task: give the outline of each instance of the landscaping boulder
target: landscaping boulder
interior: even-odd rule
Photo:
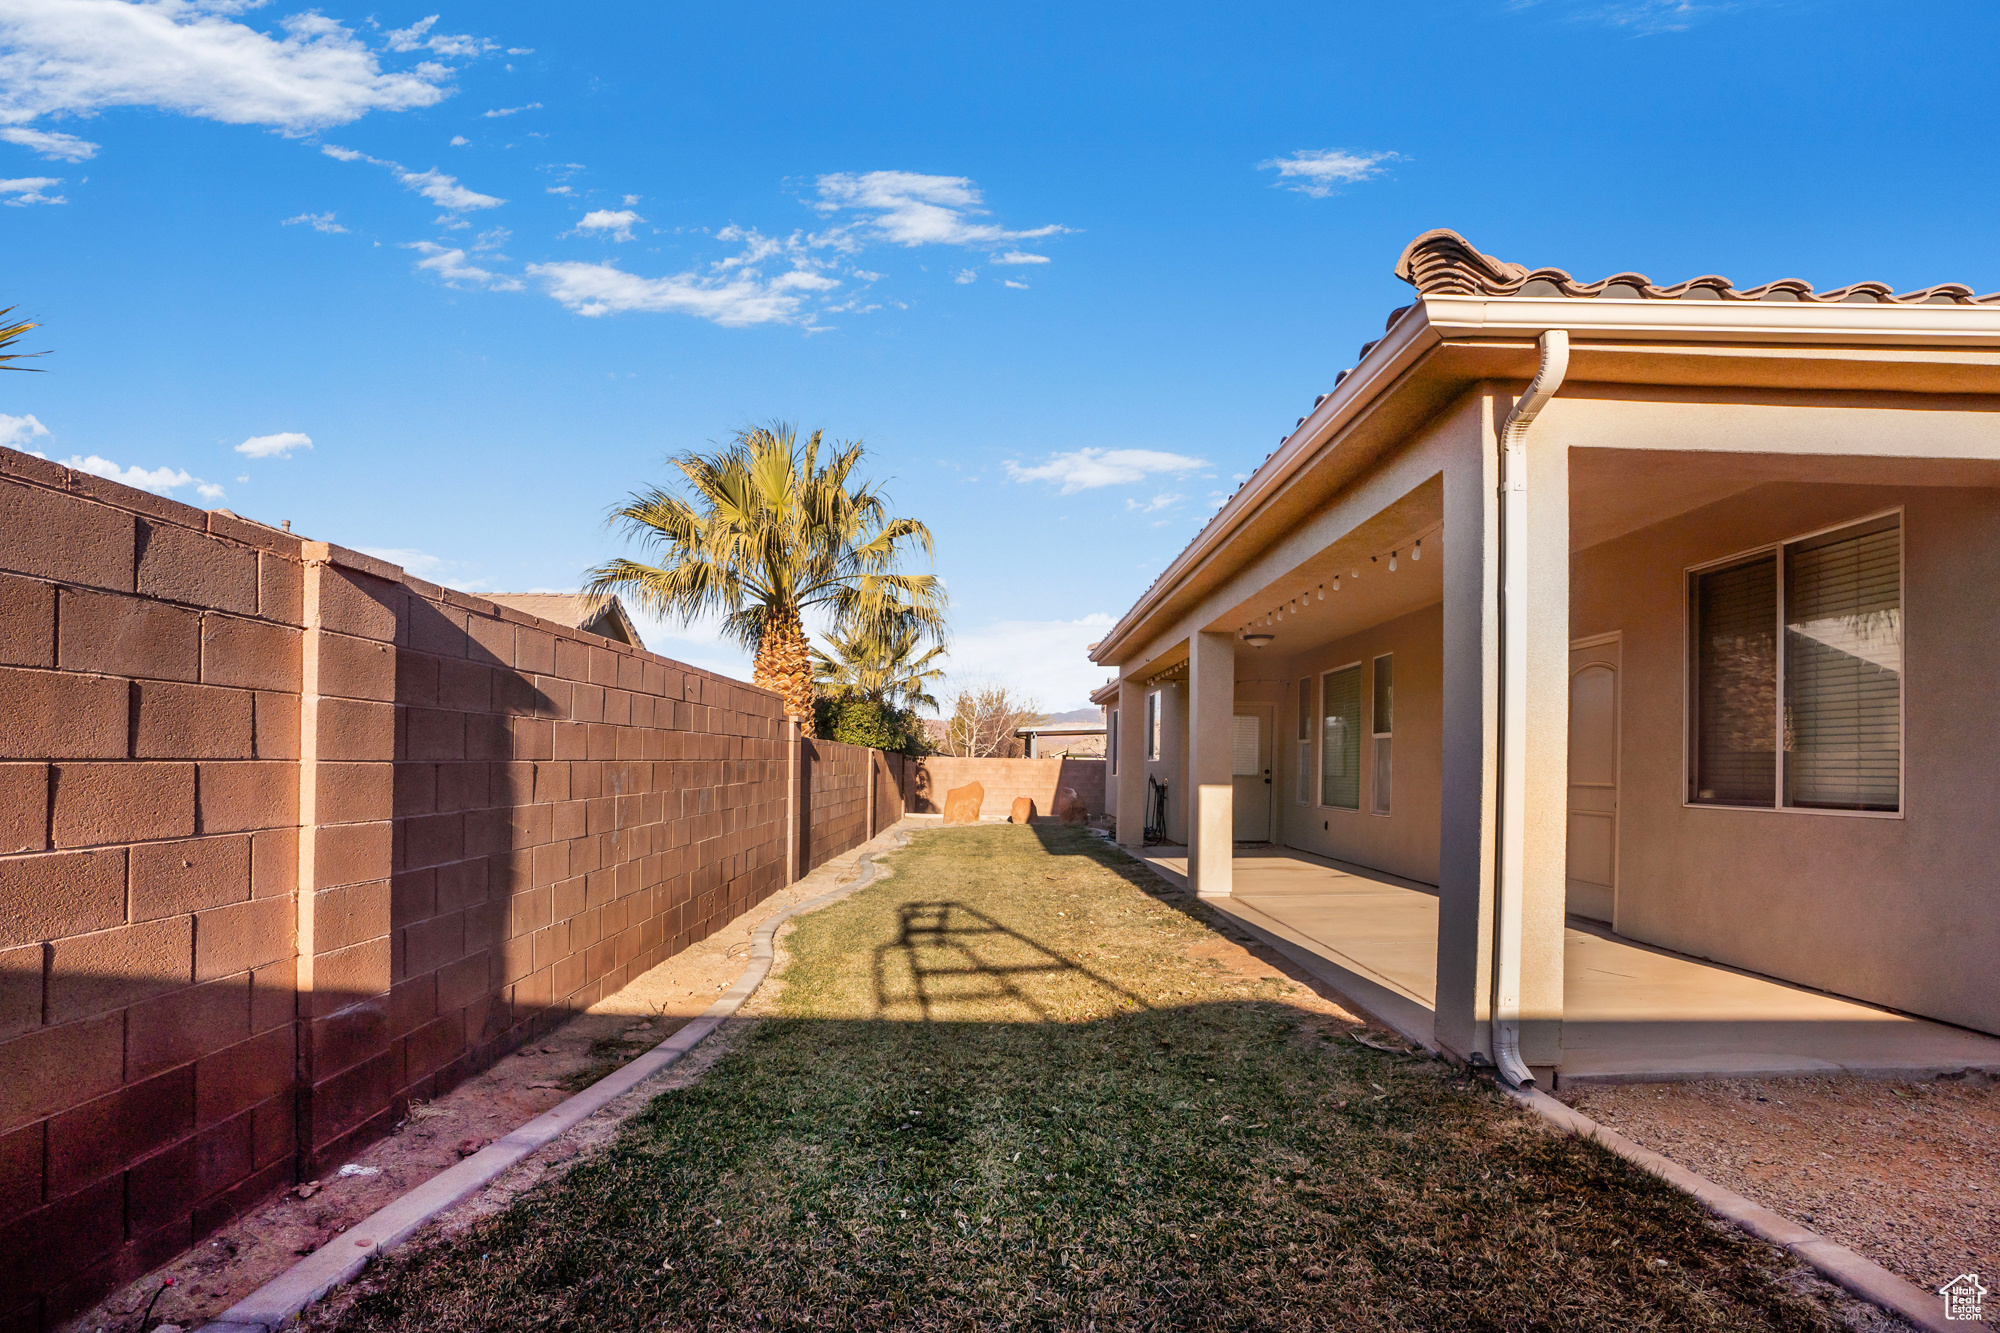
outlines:
[[[1011,813],[1011,822],[1015,824],[1025,824],[1029,823],[1034,813],[1034,801],[1030,798],[1023,796],[1013,799]]]
[[[1056,795],[1055,802],[1055,814],[1058,821],[1063,824],[1080,825],[1087,822],[1088,814],[1086,803],[1074,789],[1069,787],[1060,787]]]
[[[951,789],[947,793],[944,805],[943,824],[975,824],[979,820],[984,794],[983,786],[976,781],[962,787]]]

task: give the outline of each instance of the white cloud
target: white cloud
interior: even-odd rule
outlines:
[[[495,227],[479,234],[475,239],[472,248],[474,252],[498,250],[512,235],[511,230],[504,227]]]
[[[308,224],[316,231],[330,234],[345,233],[349,230],[335,221],[335,212],[330,211],[320,214],[303,213],[297,216],[283,220],[282,225]]]
[[[567,185],[557,185],[559,186],[546,187],[546,193],[553,195],[561,195],[565,196],[573,194],[573,188]]]
[[[77,162],[89,159],[98,151],[99,145],[70,134],[41,130],[19,125],[0,127],[0,140],[26,147],[47,159]]]
[[[507,200],[473,191],[459,184],[457,178],[434,168],[421,172],[412,171],[393,161],[378,158],[337,145],[322,145],[321,153],[344,162],[363,161],[388,169],[405,187],[418,193],[431,202],[453,213],[492,208],[505,204]]]
[[[1183,495],[1176,493],[1159,493],[1144,502],[1128,498],[1125,503],[1127,511],[1149,514],[1169,508],[1184,499]]]
[[[950,647],[948,687],[985,683],[999,684],[1033,699],[1047,713],[1087,707],[1089,692],[1104,683],[1108,670],[1089,661],[1087,644],[1102,639],[1115,622],[1109,614],[1093,613],[1074,620],[1003,621],[971,630],[957,629]]]
[[[1370,152],[1354,153],[1336,149],[1302,150],[1286,158],[1271,159],[1258,164],[1257,170],[1277,169],[1280,178],[1276,185],[1317,198],[1324,198],[1334,194],[1334,185],[1360,182],[1380,174],[1383,163],[1403,159],[1395,152]]]
[[[518,278],[493,272],[470,263],[463,249],[443,247],[431,242],[421,241],[405,244],[404,248],[415,249],[425,256],[417,262],[417,268],[433,272],[448,285],[455,287],[474,287],[497,291],[520,291],[524,286]]]
[[[640,200],[640,196],[635,194],[625,194],[622,201],[626,207],[635,206]]]
[[[282,432],[274,434],[249,438],[237,446],[234,451],[253,458],[288,457],[296,450],[314,448],[310,436],[297,432]]]
[[[442,208],[455,212],[493,208],[506,203],[504,199],[476,192],[460,185],[455,177],[445,174],[434,168],[424,172],[413,172],[395,166],[394,171],[400,182]]]
[[[1003,279],[1003,284],[1005,287],[1022,290],[1027,290],[1030,284],[1012,279]]]
[[[1144,480],[1148,476],[1158,474],[1178,476],[1198,472],[1210,465],[1203,459],[1161,451],[1138,449],[1112,449],[1084,448],[1077,451],[1055,454],[1045,463],[1025,468],[1010,460],[1004,463],[1009,475],[1016,482],[1057,481],[1063,494]]]
[[[542,108],[543,104],[539,102],[535,102],[516,107],[491,109],[482,113],[485,118],[499,118],[512,116],[524,111]]]
[[[977,279],[978,274],[976,269],[967,268],[954,271],[953,276],[954,283],[962,285],[974,283]]]
[[[1011,231],[993,224],[973,222],[970,217],[986,215],[982,194],[969,178],[929,175],[898,171],[828,174],[817,179],[820,200],[814,206],[825,215],[847,210],[859,214],[877,238],[911,247],[927,244],[986,246],[1059,234],[1069,229],[1053,224],[1029,230]]]
[[[1684,31],[1706,16],[1740,7],[1734,3],[1701,3],[1696,0],[1616,0],[1612,3],[1567,4],[1570,19],[1630,29],[1639,35]],[[1540,0],[1510,0],[1508,8],[1519,10],[1533,7]]]
[[[17,416],[0,413],[0,445],[24,451],[31,440],[49,435],[50,431],[32,414]]]
[[[61,184],[61,178],[32,177],[13,179],[0,179],[0,195],[11,196],[3,199],[8,206],[24,206],[38,204],[63,204],[67,202],[65,196],[44,194],[45,189]]]
[[[1015,250],[991,258],[990,262],[1005,265],[1020,265],[1043,264],[1052,262],[1049,256]]]
[[[393,30],[386,34],[387,47],[394,52],[409,52],[423,49],[448,58],[472,57],[497,48],[497,43],[468,35],[433,34],[431,30],[438,20],[439,15],[431,15],[405,29]]]
[[[799,322],[801,299],[747,271],[706,275],[690,272],[658,278],[647,278],[625,272],[609,264],[561,262],[528,265],[527,272],[541,281],[548,295],[574,312],[591,317],[635,311],[690,314],[727,327]]]
[[[89,114],[116,106],[148,107],[227,123],[266,125],[294,134],[352,121],[372,110],[394,111],[433,105],[447,96],[450,70],[430,63],[408,71],[384,71],[375,54],[348,27],[310,10],[281,19],[277,37],[226,17],[237,6],[179,0],[9,0],[0,10],[0,122],[22,125],[46,115]]]
[[[841,285],[840,280],[806,269],[793,269],[770,280],[769,287],[775,291],[829,291]]]
[[[470,142],[465,136],[459,135],[455,135],[449,142],[449,146],[464,146]]]
[[[70,468],[161,495],[170,495],[174,489],[196,483],[197,479],[184,470],[164,466],[149,470],[134,466],[126,468],[94,454],[87,456],[72,456],[62,462]]]
[[[197,494],[205,499],[218,500],[226,498],[226,492],[224,488],[217,484],[202,482],[196,486]]]
[[[608,233],[613,241],[624,242],[633,239],[631,226],[645,220],[634,211],[627,209],[617,211],[600,209],[586,213],[576,226],[576,232],[589,232]]]

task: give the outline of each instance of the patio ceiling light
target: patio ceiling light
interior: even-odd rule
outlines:
[[[1259,632],[1244,635],[1244,641],[1255,648],[1261,648],[1269,643],[1276,637],[1272,634]]]

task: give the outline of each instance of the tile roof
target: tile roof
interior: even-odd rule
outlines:
[[[1891,304],[2000,304],[2000,291],[1977,297],[1963,284],[1941,284],[1898,294],[1880,282],[1862,282],[1819,293],[1802,280],[1784,279],[1741,290],[1725,277],[1707,274],[1670,285],[1656,285],[1642,273],[1620,273],[1589,283],[1578,282],[1566,271],[1555,268],[1530,269],[1479,252],[1455,231],[1439,228],[1421,234],[1408,245],[1395,265],[1395,274],[1426,295],[1450,295],[1732,301],[1771,301]]]
[[[1421,295],[1544,298],[1572,298],[1954,305],[2000,305],[2000,291],[1977,296],[1964,284],[1942,284],[1897,294],[1885,283],[1863,282],[1819,293],[1803,280],[1785,279],[1739,290],[1728,277],[1705,275],[1667,286],[1656,285],[1644,274],[1621,273],[1590,283],[1579,283],[1567,271],[1555,268],[1530,269],[1477,251],[1463,236],[1448,228],[1436,228],[1420,234],[1406,246],[1393,271]],[[1232,491],[1182,551],[1194,546],[1275,453],[1274,449]],[[1384,336],[1411,307],[1405,304],[1388,312]],[[1160,585],[1173,563],[1150,581],[1140,600]],[[1380,341],[1379,337],[1362,345],[1357,360],[1364,360]],[[1336,371],[1332,381],[1336,388],[1355,368]],[[1330,395],[1322,392],[1314,397],[1314,409]],[[1280,437],[1280,447],[1291,439],[1290,431]],[[1307,418],[1301,416],[1292,430],[1302,427]]]

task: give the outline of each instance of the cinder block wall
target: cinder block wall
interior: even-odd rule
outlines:
[[[825,740],[806,740],[801,748],[808,775],[809,811],[805,865],[808,870],[865,841],[873,834],[868,826],[870,814],[869,782],[876,750]]]
[[[1036,817],[1053,816],[1056,791],[1063,786],[1074,788],[1092,816],[1104,813],[1105,765],[1104,759],[1050,758],[959,758],[947,756],[930,756],[910,761],[908,780],[904,783],[909,810],[914,813],[940,813],[948,791],[978,781],[984,789],[981,819],[1008,819],[1013,800],[1024,795],[1034,801]]]
[[[868,837],[868,773],[878,772],[875,828],[893,823],[904,802],[875,752],[827,743],[795,750],[776,695],[426,583],[372,558],[133,490],[0,449],[0,1327],[47,1327],[176,1254],[273,1190],[333,1166],[402,1113],[707,934],[783,885],[791,820],[814,865]],[[797,769],[802,809],[789,811],[786,786]]]
[[[56,1320],[185,1248],[245,1203],[291,1181],[296,1146],[293,1087],[302,573],[292,538],[0,450],[0,838],[0,1326]]]

